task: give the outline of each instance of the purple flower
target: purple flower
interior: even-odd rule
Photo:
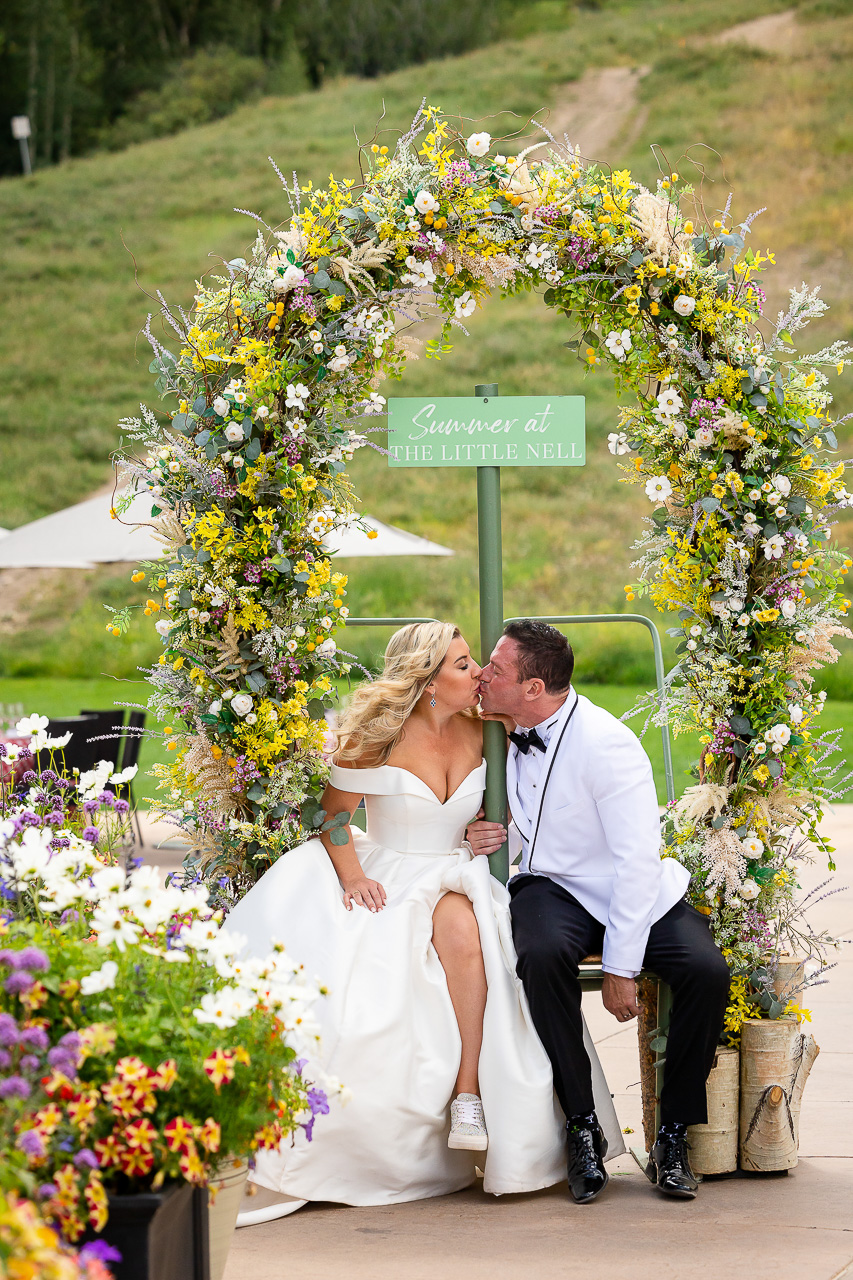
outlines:
[[[27,972],[23,970],[16,970],[11,973],[4,984],[7,993],[16,995],[20,995],[31,989],[35,983],[35,979]]]
[[[93,1151],[87,1148],[83,1148],[73,1157],[73,1164],[79,1169],[85,1168],[96,1169],[99,1167],[99,1162]]]
[[[0,741],[0,759],[5,758],[8,754],[6,746]]]
[[[58,1043],[61,1046],[65,1047],[69,1052],[78,1053],[81,1045],[81,1035],[76,1031],[69,1031],[62,1036]]]
[[[0,1012],[0,1046],[11,1047],[17,1045],[19,1037],[19,1029],[16,1020],[11,1014],[4,1012]]]
[[[19,1075],[14,1075],[0,1081],[0,1097],[5,1099],[16,1097],[23,1100],[29,1097],[31,1090],[29,1082]]]
[[[76,1066],[76,1060],[63,1046],[56,1046],[50,1050],[47,1056],[48,1065],[61,1071],[65,1074],[70,1074],[67,1069],[70,1065],[73,1072]]]
[[[123,814],[129,811],[130,806],[127,800],[119,798],[115,800],[113,807],[116,813]]]
[[[43,785],[46,782],[52,782],[56,783],[58,780],[58,775],[53,770],[47,769],[42,771],[40,777],[40,781]]]
[[[92,843],[93,844],[97,844],[100,836],[100,833],[97,827],[91,826],[87,826],[81,833],[83,839]]]
[[[307,1100],[312,1112],[312,1116],[329,1114],[330,1109],[326,1093],[322,1090],[314,1088],[309,1088],[307,1095]]]
[[[98,801],[94,799],[85,800],[82,806],[84,812],[90,815],[97,813],[100,807]]]
[[[49,1042],[45,1030],[39,1026],[24,1027],[20,1033],[19,1042],[22,1046],[38,1052],[44,1052],[48,1047]]]
[[[16,969],[18,966],[20,952],[15,951],[8,948],[0,949],[0,963],[12,969]]]
[[[27,770],[21,777],[21,781],[26,784],[31,784],[37,780],[37,776],[35,772],[31,770]]]
[[[96,1240],[83,1245],[79,1255],[81,1259],[95,1258],[104,1263],[119,1262],[124,1258],[121,1252],[103,1240]]]
[[[18,955],[18,967],[35,972],[47,972],[50,968],[50,959],[44,951],[36,947],[26,947]]]
[[[64,925],[65,924],[78,921],[80,917],[77,910],[69,908],[63,912],[60,918],[60,924]]]
[[[56,1186],[50,1182],[42,1185],[38,1188],[38,1194],[40,1198],[45,1199],[50,1198],[56,1194],[57,1190]]]
[[[4,1070],[10,1068],[12,1061],[12,1055],[5,1049],[0,1049],[0,1070]]]
[[[25,826],[41,826],[41,819],[39,815],[31,811],[28,810],[23,812],[20,816],[21,823]]]
[[[20,1070],[29,1073],[37,1070],[40,1065],[40,1060],[35,1054],[26,1054],[21,1057],[19,1064]]]
[[[40,1133],[34,1129],[30,1129],[23,1132],[19,1137],[16,1144],[19,1149],[29,1158],[34,1159],[41,1159],[45,1154],[44,1142]]]

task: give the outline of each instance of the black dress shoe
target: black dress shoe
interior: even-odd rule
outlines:
[[[650,1153],[645,1172],[650,1181],[663,1193],[680,1198],[695,1198],[699,1184],[690,1167],[686,1137],[682,1133],[670,1134],[659,1132],[658,1137]]]
[[[593,1124],[567,1128],[568,1157],[567,1170],[570,1194],[576,1203],[585,1204],[594,1201],[610,1181],[603,1162],[609,1145],[597,1121]]]

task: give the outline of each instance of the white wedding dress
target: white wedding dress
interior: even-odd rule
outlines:
[[[366,1205],[398,1203],[450,1193],[471,1184],[480,1165],[487,1193],[530,1192],[565,1179],[565,1121],[553,1092],[551,1066],[535,1031],[515,965],[507,890],[489,874],[488,860],[460,846],[465,828],[481,804],[486,765],[484,760],[443,804],[415,774],[393,765],[355,770],[333,766],[331,782],[341,790],[366,794],[367,834],[352,832],[363,871],[385,887],[388,905],[378,914],[357,906],[347,912],[336,873],[320,839],[311,840],[279,859],[228,916],[228,927],[248,937],[250,954],[267,955],[272,939],[283,941],[289,954],[326,985],[331,993],[316,1006],[321,1026],[323,1066],[352,1091],[349,1102],[332,1101],[330,1114],[318,1117],[310,1144],[301,1133],[276,1151],[259,1153],[252,1179],[265,1188],[304,1200]],[[460,1059],[460,1036],[443,969],[431,941],[433,911],[444,892],[464,893],[472,902],[478,922],[488,988],[478,1077],[490,1142],[486,1154],[448,1149],[449,1109]],[[620,1129],[598,1058],[587,1035],[598,1115],[610,1144],[608,1159],[625,1151]]]

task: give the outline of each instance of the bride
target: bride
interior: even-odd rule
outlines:
[[[252,1180],[267,1190],[264,1206],[240,1217],[241,1225],[270,1220],[315,1199],[363,1206],[394,1203],[451,1193],[473,1183],[479,1164],[487,1193],[530,1192],[565,1178],[565,1121],[554,1097],[550,1064],[534,1029],[516,968],[506,890],[462,838],[481,806],[486,770],[477,708],[480,670],[456,626],[434,622],[408,625],[391,637],[381,677],[357,689],[340,721],[338,751],[322,804],[328,816],[353,812],[365,799],[367,834],[346,826],[347,843],[335,846],[326,833],[281,857],[230,914],[227,925],[249,939],[248,952],[263,956],[277,939],[329,988],[319,1010],[324,1067],[346,1084],[352,1099],[324,1116],[309,1144],[301,1133],[276,1151],[259,1153]],[[594,1071],[596,1109],[610,1144],[610,1158],[624,1151],[619,1125],[594,1049],[586,1037]]]

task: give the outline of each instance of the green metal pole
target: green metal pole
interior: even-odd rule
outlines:
[[[504,619],[503,610],[501,507],[500,472],[499,466],[479,466],[477,472],[480,620],[480,637],[482,660],[486,663],[503,630]],[[484,806],[486,820],[507,825],[506,763],[506,739],[503,725],[488,721],[484,726],[484,753],[488,765]],[[492,874],[504,884],[509,875],[508,845],[504,844],[489,860]],[[498,395],[498,384],[479,384],[474,387],[474,397],[487,399]]]

